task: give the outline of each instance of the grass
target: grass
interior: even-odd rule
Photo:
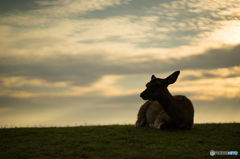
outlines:
[[[13,158],[25,158],[23,159],[32,158],[92,158],[96,159],[101,158],[107,159],[106,158],[147,159],[167,158],[165,159],[178,158],[239,158],[239,155],[235,156],[210,156],[210,150],[221,151],[238,151],[240,154],[240,123],[234,123],[230,124],[196,124],[194,128],[191,131],[174,129],[160,131],[155,129],[145,128],[136,128],[132,125],[91,126],[86,126],[59,128],[4,128],[0,129],[0,158],[8,159]]]

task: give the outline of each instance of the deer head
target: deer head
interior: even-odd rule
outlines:
[[[171,84],[175,83],[176,79],[177,81],[178,76],[180,73],[180,71],[175,71],[175,72],[168,76],[167,78],[163,79],[157,78],[153,75],[152,74],[151,81],[146,84],[146,88],[147,87],[140,95],[141,98],[145,100],[155,100],[159,99],[159,98],[164,96],[168,92],[167,89],[168,85]]]

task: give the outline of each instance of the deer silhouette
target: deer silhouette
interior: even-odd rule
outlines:
[[[168,85],[175,83],[181,71],[176,71],[164,79],[157,78],[152,74],[151,81],[146,84],[146,89],[139,95],[143,100],[147,100],[139,109],[138,115],[136,123],[136,127],[147,126],[158,129],[173,128],[177,128],[189,130],[194,126],[194,108],[191,101],[186,97],[182,95],[178,95],[172,96],[168,90]]]

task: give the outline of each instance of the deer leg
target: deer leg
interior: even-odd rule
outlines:
[[[160,129],[161,130],[166,129],[167,125],[167,123],[163,122],[159,123],[156,123],[148,125],[150,126],[150,128]]]
[[[167,124],[165,120],[164,119],[165,116],[161,114],[159,114],[159,115],[156,119],[154,123],[155,124],[152,124],[148,125],[152,128],[154,128],[162,130],[166,128],[167,126]]]
[[[147,123],[146,116],[146,112],[148,108],[150,103],[152,102],[150,101],[148,101],[144,103],[140,108],[137,117],[138,115],[137,120],[135,126],[137,127],[141,127],[146,125]]]

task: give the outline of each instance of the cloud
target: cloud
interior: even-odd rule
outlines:
[[[129,59],[120,58],[116,59],[109,59],[103,54],[68,55],[62,54],[63,55],[43,57],[34,55],[25,57],[16,56],[12,56],[1,58],[0,69],[2,70],[0,74],[3,77],[23,77],[37,79],[41,79],[45,81],[53,83],[60,82],[69,82],[74,85],[88,85],[98,80],[105,75],[115,75],[138,74],[147,74],[157,72],[170,72],[175,70],[204,69],[210,69],[225,68],[239,66],[239,61],[240,57],[239,53],[240,49],[240,45],[235,45],[237,46],[226,47],[215,49],[211,49],[199,55],[195,55],[179,58],[157,59],[152,56],[141,56]]]
[[[240,45],[236,45],[234,46],[226,47],[214,49],[210,49],[208,50],[203,54],[198,55],[179,60],[174,61],[174,62],[181,63],[179,66],[183,69],[207,69],[224,68],[236,66],[240,65],[238,60],[240,57],[239,50],[240,52]]]
[[[70,54],[69,53],[78,54],[100,50],[111,53],[120,52],[123,54],[125,51],[134,53],[136,49],[139,50],[135,45],[135,43],[146,43],[152,36],[155,39],[164,39],[168,37],[160,34],[156,37],[152,31],[155,26],[154,21],[158,21],[156,16],[151,16],[140,18],[136,16],[126,16],[124,17],[114,17],[106,19],[84,19],[80,18],[77,20],[64,20],[60,21],[54,20],[48,25],[44,27],[38,26],[30,27],[22,27],[19,29],[18,27],[1,25],[5,32],[2,36],[2,47],[3,51],[7,51],[12,54],[48,54],[49,52]]]
[[[239,77],[240,75],[240,66],[233,66],[235,67],[224,68],[210,69],[203,70],[201,69],[188,71],[184,71],[184,77],[180,78],[184,81],[185,79],[186,81],[191,80],[203,79],[220,78],[224,79],[228,78],[232,78]]]
[[[176,94],[182,93],[185,94],[187,93],[191,99],[202,100],[213,100],[217,98],[223,97],[224,98],[239,98],[240,96],[240,92],[238,88],[235,86],[239,85],[240,79],[239,77],[234,77],[236,78],[232,78],[220,79],[219,78],[205,79],[191,80],[183,82],[184,81],[179,82],[171,87],[170,90]]]
[[[164,3],[155,6],[148,10],[148,13],[152,15],[158,15],[160,23],[157,24],[162,28],[166,28],[163,32],[168,32],[167,36],[171,37],[171,42],[174,42],[174,45],[168,45],[171,46],[179,46],[184,44],[193,45],[199,45],[200,42],[201,47],[208,45],[216,45],[225,43],[230,44],[235,44],[239,43],[239,37],[238,33],[239,27],[239,16],[235,16],[239,13],[239,6],[235,0],[223,1],[219,2],[211,1],[200,1],[194,0],[192,1],[176,1]]]
[[[34,54],[43,56],[63,54],[95,54],[97,53],[104,54],[110,58],[125,58],[143,56],[154,56],[154,58],[162,58],[187,56],[200,53],[213,47],[220,47],[224,44],[235,45],[239,43],[239,28],[240,24],[236,12],[235,4],[230,7],[230,2],[221,2],[220,5],[210,5],[213,7],[202,7],[202,14],[189,14],[188,8],[195,8],[190,4],[203,6],[201,5],[205,3],[199,2],[178,1],[165,3],[161,3],[152,8],[149,3],[147,8],[143,9],[144,14],[129,14],[101,17],[103,18],[85,17],[81,15],[87,14],[93,11],[101,10],[108,11],[109,7],[127,6],[133,9],[136,1],[132,2],[116,0],[109,1],[50,1],[38,1],[39,9],[25,11],[13,12],[1,15],[0,19],[1,23],[0,27],[3,31],[0,36],[1,46],[1,52],[14,55],[30,55]],[[221,18],[218,13],[220,19],[213,18],[205,15],[204,11],[211,12],[221,12],[221,8],[228,7],[224,10],[229,10],[229,15],[221,15],[222,16],[232,17],[229,19]],[[157,13],[161,10],[161,14]],[[175,18],[174,22],[171,18]]]
[[[128,4],[130,0],[91,0],[87,1],[81,0],[80,1],[74,0],[44,0],[40,1],[36,0],[31,2],[27,2],[28,4],[30,3],[30,5],[35,7],[22,9],[21,10],[17,10],[18,13],[23,13],[25,12],[32,15],[37,15],[37,14],[41,17],[47,16],[54,17],[67,17],[73,14],[84,14],[89,11],[100,10],[102,10],[108,7],[116,6],[124,4]],[[20,7],[19,8],[23,7],[19,3]],[[9,14],[8,12],[5,14]],[[13,10],[10,11],[13,12]]]
[[[14,124],[17,126],[40,126],[38,125],[47,126],[61,126],[70,125],[72,126],[89,124],[124,124],[129,123],[134,124],[135,120],[136,122],[137,113],[140,107],[144,102],[137,95],[136,97],[132,96],[133,97],[126,96],[126,98],[122,97],[102,98],[100,99],[96,97],[93,99],[92,97],[88,98],[74,97],[69,98],[69,97],[53,98],[45,98],[42,100],[37,98],[33,100],[18,100],[14,98],[10,99],[7,99],[8,105],[5,104],[6,108],[2,108],[1,104],[0,115],[0,125],[5,125],[10,126]],[[201,100],[192,100],[195,110],[195,123],[218,122],[230,122],[239,121],[239,98],[228,99],[226,98],[219,98],[211,101]],[[9,103],[16,103],[14,107],[10,107]],[[126,103],[127,100],[131,103]]]
[[[155,7],[149,9],[145,15],[136,15],[110,16],[106,18],[91,18],[87,19],[82,17],[74,18],[73,14],[84,14],[90,11],[107,9],[107,7],[125,4],[129,1],[112,0],[99,2],[91,1],[86,2],[68,1],[38,1],[37,4],[43,7],[35,10],[8,13],[1,16],[2,41],[0,64],[1,87],[7,88],[6,78],[12,80],[17,79],[17,83],[24,90],[32,91],[25,85],[36,86],[51,87],[57,91],[51,95],[65,94],[55,86],[60,83],[64,84],[64,88],[70,87],[70,91],[75,87],[74,92],[67,92],[68,94],[77,95],[81,95],[86,93],[106,92],[104,94],[114,88],[116,90],[115,95],[124,95],[124,90],[126,94],[134,94],[138,89],[136,88],[132,91],[116,87],[119,79],[116,79],[112,76],[117,76],[142,75],[158,73],[168,73],[177,70],[191,70],[196,69],[202,72],[198,75],[191,75],[192,79],[196,79],[210,77],[222,77],[222,75],[218,75],[211,72],[202,71],[207,69],[214,70],[221,68],[226,68],[239,67],[239,40],[238,35],[239,21],[234,19],[233,14],[236,14],[235,4],[232,6],[223,10],[228,11],[228,13],[222,13],[220,5],[228,6],[232,3],[225,3],[221,2],[221,5],[216,4],[211,7],[200,7],[201,11],[197,9],[198,14],[194,14],[190,16],[189,12],[196,9],[196,6],[205,4],[201,2],[188,2],[183,1],[179,2],[163,3]],[[34,95],[29,92],[15,92],[18,90],[8,90],[4,90],[5,94],[18,95],[24,97],[30,97]],[[209,13],[216,13],[222,16],[230,16],[230,20],[223,21],[224,17],[217,20],[212,17],[205,16],[205,11]],[[107,77],[113,80],[115,83],[108,87],[103,82]],[[223,78],[238,77],[236,72]],[[185,80],[190,79],[190,76],[185,76]],[[51,16],[50,11],[56,11]],[[102,84],[106,88],[99,88]],[[39,19],[34,18],[39,14]],[[176,18],[173,22],[171,18]],[[94,88],[97,84],[98,88]]]
[[[96,54],[84,55],[63,55],[43,57],[34,55],[26,57],[12,56],[2,58],[0,62],[0,80],[1,96],[19,98],[50,97],[62,97],[66,96],[71,97],[75,96],[82,97],[95,96],[110,97],[138,95],[144,89],[144,85],[150,80],[150,76],[154,73],[157,77],[164,78],[177,69],[182,71],[177,83],[170,87],[171,92],[175,94],[183,94],[188,95],[191,99],[212,100],[220,97],[233,98],[239,97],[240,93],[236,85],[239,85],[239,61],[238,63],[239,55],[240,45],[236,45],[215,49],[208,50],[204,53],[180,58],[156,59],[152,56],[148,57],[137,57],[129,61],[121,58],[117,60],[109,59],[102,55]]]

